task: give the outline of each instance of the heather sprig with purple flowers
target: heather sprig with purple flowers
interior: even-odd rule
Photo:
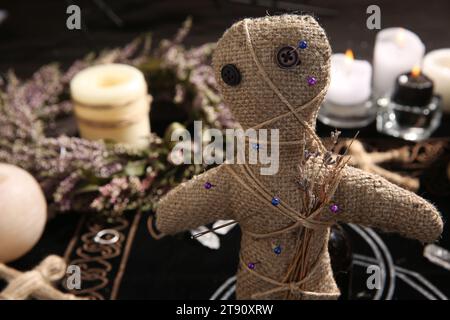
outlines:
[[[202,171],[203,167],[192,165],[177,166],[167,160],[170,146],[154,134],[150,138],[148,150],[137,150],[125,145],[99,141],[89,141],[73,136],[68,132],[54,136],[60,120],[70,118],[72,114],[72,104],[69,98],[69,81],[79,71],[93,64],[110,63],[125,63],[139,67],[147,77],[150,92],[156,99],[163,100],[168,97],[176,105],[184,105],[191,115],[188,121],[201,119],[211,127],[224,128],[236,126],[228,109],[223,104],[219,96],[212,69],[209,64],[213,45],[207,44],[187,50],[182,44],[192,25],[189,18],[172,40],[162,40],[156,49],[150,50],[151,38],[147,36],[140,37],[124,47],[105,51],[97,55],[91,54],[81,60],[76,61],[64,73],[56,63],[44,66],[23,82],[10,70],[4,82],[0,82],[0,161],[16,165],[30,172],[41,184],[51,208],[56,212],[90,210],[112,217],[123,214],[126,210],[151,209],[158,198],[176,184]],[[158,75],[171,73],[170,81]]]

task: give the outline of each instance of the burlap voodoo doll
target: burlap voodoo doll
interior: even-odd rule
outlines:
[[[237,299],[336,299],[340,294],[333,277],[328,250],[329,227],[338,221],[347,222],[376,227],[389,232],[395,232],[425,242],[432,242],[440,236],[443,226],[440,215],[432,205],[420,197],[393,184],[381,177],[346,165],[345,156],[332,154],[332,146],[325,147],[314,131],[318,110],[328,87],[331,49],[324,31],[310,15],[280,15],[239,21],[226,31],[218,43],[213,56],[213,67],[223,97],[243,129],[279,129],[277,148],[279,152],[279,168],[275,174],[261,174],[262,164],[222,164],[176,187],[161,200],[157,209],[156,226],[160,231],[170,234],[207,224],[219,219],[232,219],[239,223],[242,234],[236,293]],[[267,144],[260,143],[257,148],[272,148]],[[247,140],[249,151],[254,145]]]

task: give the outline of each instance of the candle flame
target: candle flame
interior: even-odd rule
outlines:
[[[415,78],[416,78],[421,74],[421,70],[419,66],[414,66],[411,71],[411,76]]]
[[[396,42],[399,46],[403,46],[405,42],[405,30],[402,28],[400,28],[396,34],[395,39],[396,37]]]
[[[352,50],[351,49],[347,49],[345,53],[346,60],[349,61],[353,61],[354,59],[354,54]]]

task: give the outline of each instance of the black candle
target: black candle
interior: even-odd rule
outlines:
[[[397,79],[394,92],[390,99],[383,98],[378,101],[381,107],[377,119],[377,129],[386,134],[412,141],[416,141],[428,138],[436,129],[439,125],[441,120],[440,98],[433,94],[433,82],[425,75],[420,73],[420,69],[414,68],[411,72],[400,75]]]
[[[429,104],[433,96],[433,84],[432,80],[415,68],[410,72],[401,75],[397,78],[396,85],[394,92],[392,96],[392,100],[397,103],[402,105],[413,106],[425,106]]]

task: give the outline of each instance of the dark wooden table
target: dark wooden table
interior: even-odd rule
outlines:
[[[269,7],[260,5],[263,1],[215,1],[207,0],[189,1],[167,0],[163,1],[121,0],[108,1],[109,8],[122,20],[122,26],[117,25],[100,6],[98,0],[68,1],[49,0],[35,1],[16,0],[0,2],[0,9],[8,10],[9,16],[0,27],[0,73],[13,68],[21,77],[26,77],[42,65],[54,61],[66,66],[89,52],[124,45],[142,32],[152,31],[156,40],[173,35],[187,15],[193,16],[194,27],[186,42],[193,45],[217,40],[226,28],[239,18],[258,16],[282,11],[280,6],[288,4],[291,10],[308,11],[313,10],[328,33],[334,52],[341,52],[352,47],[357,58],[372,59],[373,40],[377,32],[366,28],[366,7],[374,2],[366,0],[324,1],[264,1],[273,4]],[[187,233],[157,241],[150,238],[147,229],[148,212],[131,215],[111,227],[119,228],[123,234],[119,253],[86,256],[83,250],[90,247],[83,236],[105,227],[104,223],[79,214],[61,215],[49,222],[43,238],[30,253],[12,265],[20,269],[28,269],[49,253],[65,255],[69,261],[82,262],[90,265],[101,260],[105,272],[87,285],[90,289],[103,282],[94,293],[98,298],[140,299],[151,298],[208,298],[228,279],[232,278],[235,272],[239,242],[239,231],[236,227],[230,234],[222,238],[222,248],[218,251],[210,250],[189,239]],[[450,273],[426,261],[422,256],[423,247],[418,243],[392,235],[373,236],[367,230],[363,230],[369,238],[378,243],[375,251],[368,246],[364,236],[347,225],[346,229],[354,245],[352,252],[369,258],[377,250],[382,252],[381,261],[402,276],[388,279],[381,298],[425,298],[423,291],[417,291],[398,277],[407,277],[433,295],[438,295],[421,280],[406,272],[415,272],[429,280],[445,294],[450,295]],[[428,50],[450,46],[449,20],[450,2],[443,0],[413,1],[383,1],[375,1],[381,8],[382,27],[400,26],[413,30],[421,37]],[[84,31],[71,31],[66,28],[66,6],[76,2],[81,8]],[[360,298],[371,297],[364,289],[364,258],[359,257],[360,266],[356,265],[354,271],[354,292],[347,292],[345,297]],[[378,146],[399,142],[378,134],[373,124],[361,131],[360,138],[375,140]],[[432,195],[425,188],[419,192],[434,202],[446,217],[450,209],[449,195]],[[444,122],[434,136],[444,138],[450,136],[449,119],[445,117]],[[448,226],[440,244],[450,250]],[[319,124],[318,131],[325,136],[331,129]],[[397,284],[393,297],[388,295],[393,284]],[[380,243],[387,244],[389,251],[380,250]],[[354,130],[344,131],[345,136],[354,136]],[[226,289],[232,289],[232,280]]]

